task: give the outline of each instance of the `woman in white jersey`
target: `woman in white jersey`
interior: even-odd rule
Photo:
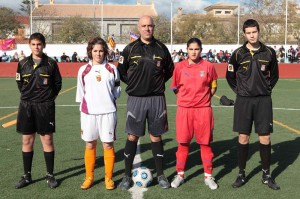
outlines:
[[[94,181],[94,169],[96,158],[96,151],[97,141],[100,136],[104,151],[105,177],[105,183],[106,189],[110,190],[115,188],[112,178],[115,159],[115,155],[113,142],[116,140],[115,133],[117,120],[115,100],[120,96],[121,90],[118,71],[114,65],[108,63],[106,59],[109,50],[107,44],[101,37],[97,37],[90,40],[87,47],[87,53],[90,60],[88,64],[84,65],[79,69],[77,83],[76,102],[80,102],[81,122],[81,137],[86,143],[85,154],[84,158],[85,162],[86,177],[84,182],[81,186],[81,189],[87,189],[91,187]]]

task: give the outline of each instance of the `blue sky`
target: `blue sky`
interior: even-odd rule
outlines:
[[[203,8],[204,8],[212,4],[220,2],[225,3],[236,3],[240,1],[238,0],[222,0],[224,1],[218,0],[173,0],[173,13],[174,15],[177,11],[177,7],[182,7],[184,13],[195,12],[203,12]],[[171,11],[171,0],[154,0],[155,6],[157,11],[159,15],[163,14],[169,16]],[[61,4],[93,4],[93,2],[98,5],[99,1],[100,0],[54,0],[54,3]],[[19,11],[20,5],[22,1],[23,0],[0,0],[0,6],[4,6],[9,7],[17,11]],[[106,4],[136,4],[137,0],[103,0],[105,5]],[[40,0],[38,1],[42,4],[48,4],[50,0]],[[152,0],[142,0],[142,4],[150,4]]]

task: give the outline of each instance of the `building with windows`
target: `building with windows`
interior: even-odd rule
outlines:
[[[140,0],[134,5],[103,4],[55,4],[55,0],[49,0],[49,4],[40,4],[38,0],[34,0],[33,21],[33,32],[37,31],[42,32],[47,35],[50,40],[54,38],[58,33],[63,22],[63,20],[72,17],[78,16],[89,19],[90,21],[95,23],[99,25],[102,34],[105,38],[109,35],[114,34],[117,43],[129,43],[129,33],[137,28],[136,26],[140,17],[144,15],[157,16],[157,14],[153,0],[150,5],[142,5]],[[100,0],[99,2],[104,2]]]

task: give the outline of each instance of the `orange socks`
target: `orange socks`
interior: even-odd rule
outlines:
[[[94,170],[96,158],[96,148],[91,149],[87,148],[85,150],[85,158],[84,156],[85,162],[86,178],[87,179],[89,178],[94,179]]]
[[[105,172],[105,177],[108,179],[112,179],[114,167],[115,159],[115,153],[114,148],[110,148],[112,149],[104,149],[104,156]]]

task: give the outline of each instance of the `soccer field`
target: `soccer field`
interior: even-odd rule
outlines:
[[[227,84],[226,79],[218,79],[218,90],[213,100],[215,123],[214,140],[212,145],[215,156],[214,161],[214,175],[219,185],[219,189],[211,190],[203,183],[203,169],[200,157],[199,147],[194,141],[191,145],[186,171],[186,182],[178,188],[164,190],[158,187],[155,179],[151,186],[143,192],[143,198],[170,198],[174,199],[205,198],[241,198],[245,199],[268,198],[286,198],[293,199],[299,198],[300,194],[299,186],[300,166],[299,154],[300,148],[300,79],[280,79],[273,91],[274,123],[274,132],[272,136],[272,158],[271,165],[272,175],[281,187],[280,191],[274,191],[261,183],[260,161],[258,139],[256,134],[252,133],[246,172],[249,182],[239,189],[233,189],[231,185],[235,179],[238,171],[237,166],[237,133],[232,132],[233,107],[224,107],[219,104],[219,97],[225,95],[233,100],[235,96]],[[32,173],[33,183],[27,187],[19,190],[14,189],[15,184],[20,178],[23,173],[21,146],[21,136],[15,132],[15,125],[7,128],[0,128],[0,188],[0,198],[107,198],[111,199],[116,198],[128,199],[134,197],[130,192],[117,189],[110,191],[106,190],[103,181],[104,176],[103,151],[100,142],[98,145],[94,186],[88,190],[81,190],[80,186],[85,176],[84,163],[84,154],[85,144],[80,137],[80,125],[78,105],[75,101],[76,85],[76,78],[64,78],[62,90],[56,101],[56,122],[55,145],[56,149],[55,174],[60,186],[53,190],[48,188],[44,178],[46,169],[40,140],[37,138],[35,143]],[[175,174],[175,155],[177,148],[175,136],[176,97],[168,88],[166,94],[168,110],[169,132],[164,135],[165,159],[165,173],[170,182]],[[0,78],[0,125],[15,119],[20,95],[14,78]],[[117,140],[115,144],[116,158],[114,173],[115,184],[119,184],[124,173],[123,150],[125,144],[126,136],[124,132],[126,115],[126,102],[127,96],[124,88],[121,98],[117,101],[118,113]],[[151,169],[155,168],[148,135],[141,139],[141,153],[142,165]],[[170,81],[165,85],[169,87]]]

